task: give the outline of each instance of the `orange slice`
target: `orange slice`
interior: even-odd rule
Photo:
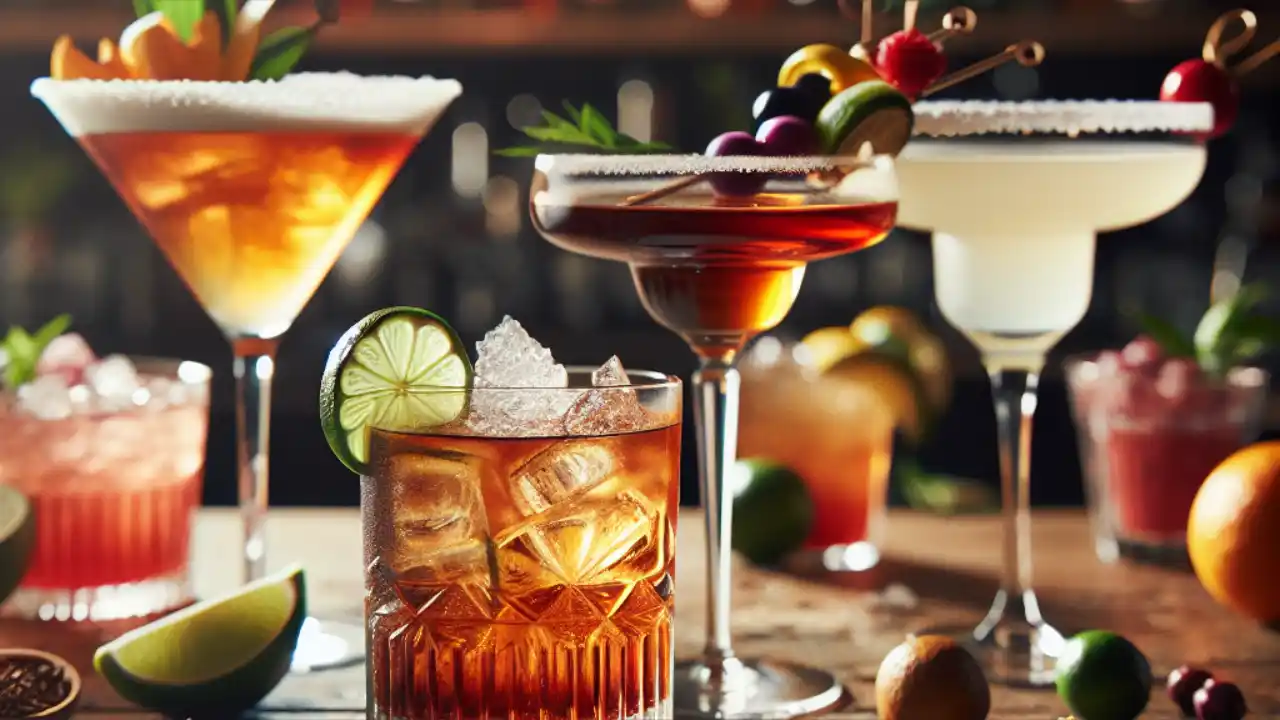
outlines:
[[[228,81],[244,81],[249,77],[253,60],[261,38],[262,23],[275,0],[248,0],[242,7],[236,19],[235,25],[224,54],[222,68],[222,79]]]
[[[140,18],[126,28],[121,35],[119,49],[123,62],[135,77],[156,80],[169,80],[190,79],[196,70],[192,52],[177,36],[162,13],[157,11]]]
[[[56,80],[88,79],[95,80],[125,79],[126,74],[117,74],[110,68],[99,64],[75,47],[73,39],[68,35],[62,35],[55,42],[51,57],[50,77]]]
[[[104,38],[99,41],[97,63],[114,76],[121,78],[129,78],[130,74],[128,67],[124,64],[117,46],[112,40]]]
[[[213,81],[222,79],[222,37],[221,24],[216,14],[208,11],[196,26],[192,39],[189,45],[192,74],[188,79]]]

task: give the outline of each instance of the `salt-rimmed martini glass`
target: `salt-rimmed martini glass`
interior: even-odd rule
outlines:
[[[863,249],[882,240],[894,224],[897,208],[897,184],[892,157],[759,157],[539,155],[531,190],[531,213],[538,231],[556,246],[581,254],[628,263],[642,302],[654,320],[683,337],[700,359],[692,381],[701,487],[707,525],[707,640],[701,657],[677,665],[673,697],[678,717],[785,717],[820,711],[840,703],[844,690],[830,672],[786,662],[737,658],[732,650],[729,624],[731,497],[725,473],[736,457],[739,377],[733,362],[744,344],[755,335],[775,327],[789,311],[800,287],[807,263]]]
[[[1162,215],[1184,200],[1200,182],[1206,163],[1206,146],[1184,133],[1207,132],[1214,123],[1209,104],[1105,101],[1051,102],[924,102],[915,104],[917,136],[898,158],[901,193],[900,225],[933,233],[935,292],[942,313],[978,347],[991,380],[997,419],[1005,527],[1001,587],[987,615],[975,628],[930,629],[928,633],[955,633],[970,643],[992,680],[1021,685],[1043,685],[1053,681],[1053,663],[1064,642],[1062,634],[1043,618],[1031,582],[1029,475],[1031,425],[1036,405],[1038,381],[1048,350],[1083,318],[1091,298],[1096,233],[1132,227]]]
[[[278,342],[315,291],[417,143],[462,90],[456,81],[429,78],[363,77],[345,73],[294,74],[276,82],[36,80],[31,89],[99,166],[232,345],[237,391],[238,496],[244,527],[244,581],[258,580],[266,574],[264,529],[268,502],[268,438],[271,382]],[[309,619],[293,663],[296,669],[318,669],[362,659],[363,629]]]

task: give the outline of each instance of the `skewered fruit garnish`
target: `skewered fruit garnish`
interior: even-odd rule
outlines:
[[[1135,720],[1148,704],[1153,679],[1149,662],[1143,653],[1127,639],[1107,631],[1089,630],[1072,637],[1066,644],[1057,662],[1056,688],[1059,695],[1075,715],[1088,720]]]
[[[881,720],[915,720],[922,717],[931,720],[984,720],[990,711],[990,689],[980,666],[970,653],[950,638],[924,635],[910,638],[889,652],[878,669],[875,686],[877,716]]]
[[[785,60],[779,72],[777,84],[780,87],[789,87],[797,84],[802,77],[808,74],[817,73],[829,79],[831,84],[830,93],[836,93],[864,81],[880,79],[880,75],[870,63],[852,56],[849,52],[830,44],[814,44],[803,47],[795,52]]]
[[[910,140],[914,119],[911,101],[903,93],[884,81],[871,79],[837,93],[822,109],[815,124],[826,152],[836,155],[857,155],[864,144],[869,143],[876,153],[896,156]]]
[[[790,116],[779,116],[762,123],[754,138],[761,144],[765,154],[777,156],[801,156],[814,154],[821,150],[821,140],[812,124],[802,118]]]
[[[794,86],[773,88],[760,94],[753,105],[753,117],[758,126],[775,117],[790,116],[799,117],[812,123],[820,110],[831,97],[831,82],[823,75],[813,73],[802,76]]]
[[[722,134],[713,139],[706,148],[705,155],[711,157],[742,156],[758,156],[766,154],[762,143],[750,134],[742,131],[731,131]],[[745,172],[710,173],[707,179],[716,194],[724,196],[749,196],[759,191],[767,180],[765,173]]]
[[[1194,707],[1197,720],[1241,720],[1247,713],[1247,706],[1242,692],[1234,683],[1220,682],[1210,679],[1194,694]]]
[[[1206,670],[1188,665],[1183,665],[1170,672],[1167,679],[1166,692],[1168,696],[1181,710],[1186,716],[1194,716],[1196,712],[1194,698],[1196,692],[1208,682],[1214,679],[1212,674]]]
[[[1212,104],[1214,115],[1214,126],[1207,138],[1221,137],[1232,127],[1238,116],[1240,97],[1238,84],[1224,68],[1201,59],[1190,59],[1176,66],[1165,78],[1161,87],[1160,99],[1169,102],[1206,102]]]
[[[97,61],[91,59],[78,49],[69,35],[60,36],[55,42],[51,58],[50,77],[59,80],[84,79],[107,80],[135,79],[170,80],[241,81],[248,78],[261,33],[261,25],[250,18],[241,17],[224,48],[221,23],[215,13],[209,12],[196,24],[189,40],[184,41],[166,16],[158,11],[140,17],[122,32],[118,46],[107,38],[100,41]]]
[[[876,67],[883,79],[911,98],[918,98],[922,92],[945,72],[947,63],[941,47],[916,28],[894,32],[879,43],[876,59]]]

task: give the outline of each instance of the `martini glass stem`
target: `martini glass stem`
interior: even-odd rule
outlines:
[[[736,460],[739,391],[740,379],[729,358],[702,357],[699,369],[693,374],[694,406],[700,484],[706,518],[707,582],[707,632],[705,659],[713,668],[721,661],[732,658],[730,622],[730,542],[732,523],[732,495],[726,485],[726,471]]]
[[[1032,568],[1030,522],[1030,461],[1033,418],[1037,403],[1037,391],[1041,361],[1033,368],[1012,369],[1000,366],[989,367],[997,424],[1003,519],[1003,569],[999,594],[989,614],[975,633],[980,637],[990,634],[1003,617],[1013,617],[1035,624],[1041,623],[1040,611],[1032,587]]]
[[[274,339],[232,338],[236,385],[236,413],[238,501],[244,529],[243,561],[245,583],[265,577],[266,572],[265,526],[268,507],[269,430],[271,385],[278,342]]]

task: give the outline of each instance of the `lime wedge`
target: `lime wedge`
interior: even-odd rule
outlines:
[[[8,598],[20,583],[26,572],[35,546],[36,532],[35,517],[29,502],[21,492],[9,486],[0,485],[0,603]]]
[[[894,87],[881,80],[866,80],[846,89],[832,97],[821,110],[815,123],[827,152],[836,155],[857,155],[864,143],[869,143],[877,154],[898,155],[910,139],[915,119],[910,100]]]
[[[243,587],[229,595],[200,602],[126,634],[97,649],[93,666],[122,697],[139,705],[172,716],[234,716],[258,704],[287,674],[306,612],[304,570],[295,566]]]
[[[440,388],[470,388],[473,371],[459,337],[443,319],[424,309],[409,307],[392,307],[373,312],[350,328],[332,349],[322,379],[320,394],[321,426],[334,454],[354,473],[365,474],[368,449],[368,429],[374,427],[392,430],[422,429],[442,425],[459,417],[466,408],[467,393],[453,390],[440,393]]]

